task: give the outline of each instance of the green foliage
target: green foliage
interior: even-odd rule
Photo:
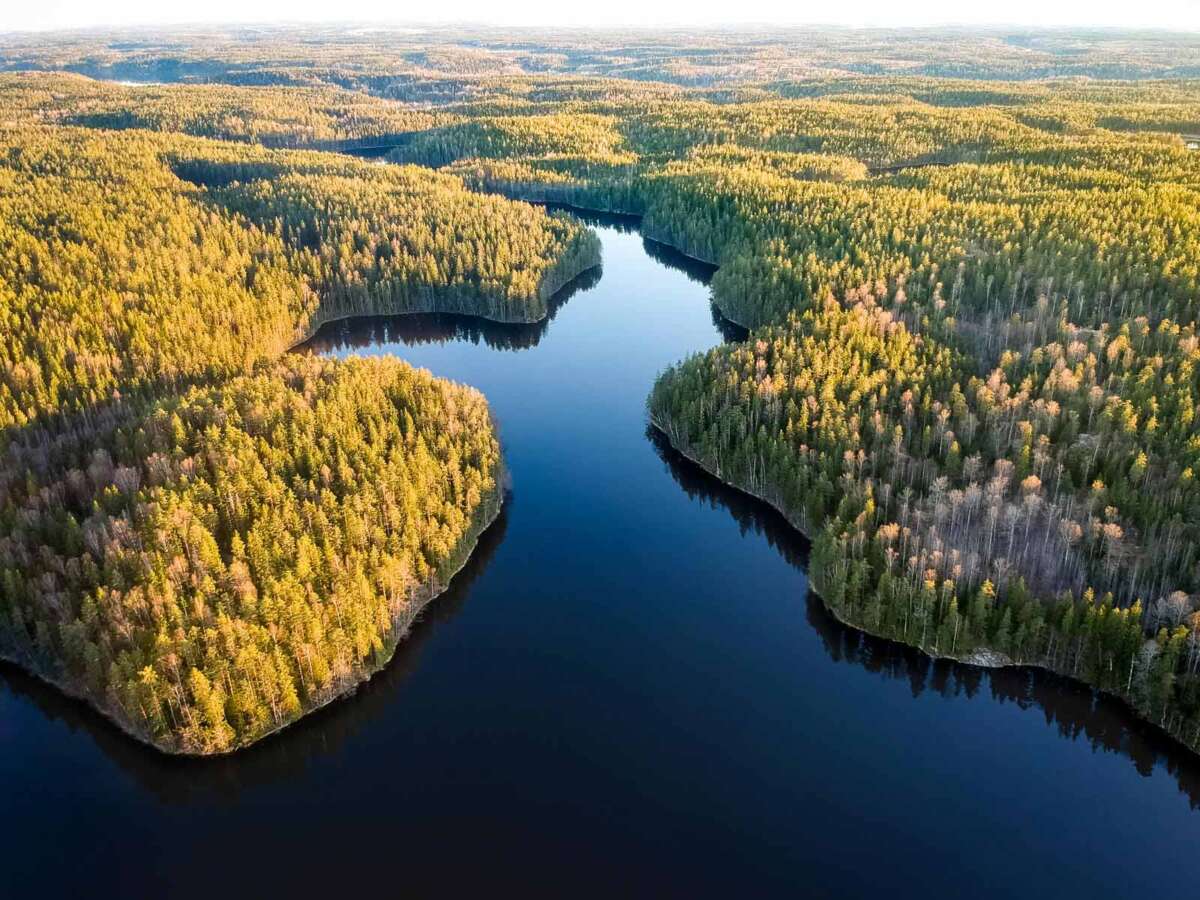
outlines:
[[[332,87],[250,87],[210,84],[180,85],[124,85],[56,74],[33,74],[0,77],[0,95],[10,113],[57,124],[109,129],[143,129],[283,147],[346,149],[402,140],[408,134],[434,127],[447,117],[414,109],[396,103]]]
[[[594,247],[576,226],[462,188],[644,215],[643,232],[720,266],[712,290],[722,312],[753,329],[749,342],[690,358],[663,374],[648,401],[651,417],[676,445],[725,479],[768,499],[814,537],[813,575],[827,603],[846,621],[942,655],[979,659],[987,652],[1060,670],[1115,693],[1192,746],[1200,746],[1200,436],[1200,154],[1188,149],[1200,130],[1200,50],[1188,36],[925,32],[900,39],[858,33],[580,38],[561,34],[537,43],[494,35],[346,36],[336,42],[209,34],[172,58],[102,46],[86,35],[51,46],[8,39],[11,64],[227,83],[127,89],[50,76],[0,79],[9,110],[0,169],[0,424],[22,436],[3,523],[15,535],[67,478],[53,442],[30,442],[31,425],[64,412],[89,433],[126,434],[180,384],[211,392],[231,377],[260,377],[294,338],[330,316],[426,308],[477,309],[499,319],[537,319],[551,290],[595,261]],[[140,702],[143,728],[180,739],[182,706],[154,702],[167,676],[154,662],[117,670],[98,634],[101,595],[47,601],[10,565],[1,584],[28,653],[68,661],[72,684],[122,685],[107,708]],[[279,718],[247,715],[221,677],[192,657],[170,684],[186,697],[192,745],[225,746]],[[153,133],[180,130],[244,142],[316,146],[394,139],[391,160],[444,167],[440,174]],[[86,570],[91,519],[123,508],[86,479],[83,497],[44,545]],[[232,525],[195,544],[207,567],[250,552],[248,538]],[[313,702],[314,672],[277,689],[280,710]],[[176,445],[194,440],[183,415],[168,423]],[[44,126],[46,122],[122,128],[121,135]],[[320,574],[299,552],[283,566]]]
[[[8,467],[0,480],[1,570],[0,645],[5,653],[86,697],[130,730],[168,749],[197,753],[221,752],[248,744],[345,691],[383,664],[424,600],[447,580],[499,506],[500,455],[483,396],[390,359],[337,361],[294,355],[275,367],[155,403],[106,430],[74,432],[43,453],[24,453],[24,478]]]
[[[1200,595],[1200,442],[1195,423],[1200,397],[1198,158],[1176,141],[1095,131],[1081,137],[1020,128],[981,130],[973,164],[919,165],[825,183],[704,149],[644,172],[648,232],[720,265],[713,296],[724,312],[755,329],[745,345],[719,348],[666,371],[649,399],[650,415],[678,447],[727,480],[774,503],[814,537],[813,578],[832,609],[851,623],[939,654],[971,659],[986,651],[1066,672],[1129,699],[1144,714],[1192,745],[1199,745]],[[989,124],[1001,112],[966,109],[945,137],[952,163],[971,118]],[[866,113],[846,125],[848,149],[878,113]],[[867,163],[881,159],[868,141],[857,151]]]
[[[273,358],[328,319],[344,316],[440,310],[477,313],[504,320],[533,321],[545,317],[551,293],[599,260],[596,239],[578,224],[528,206],[469,193],[457,179],[406,168],[380,167],[326,154],[281,152],[143,132],[108,132],[50,127],[19,127],[0,132],[0,430],[40,423],[51,415],[91,410],[118,397],[142,398],[183,383],[226,377]]]
[[[542,319],[552,292],[598,261],[598,241],[579,224],[524,204],[469,193],[457,178],[408,167],[382,167],[327,154],[280,151],[136,129],[108,131],[17,121],[0,127],[0,653],[92,702],[132,733],[168,751],[215,754],[245,746],[349,690],[383,664],[423,603],[446,583],[500,507],[502,462],[486,404],[480,394],[387,359],[336,361],[280,355],[326,320],[342,317],[445,309],[522,322]]]

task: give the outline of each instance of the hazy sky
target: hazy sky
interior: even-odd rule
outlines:
[[[976,4],[968,0],[861,0],[844,3],[808,3],[797,0],[722,0],[721,4],[690,0],[601,0],[597,2],[562,0],[437,0],[425,4],[391,0],[206,0],[176,4],[161,0],[4,0],[0,9],[0,30],[211,22],[336,21],[454,21],[522,25],[708,25],[750,23],[868,25],[982,24],[1150,26],[1200,31],[1200,0],[1012,0],[997,4]]]

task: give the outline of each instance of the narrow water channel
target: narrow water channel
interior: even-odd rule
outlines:
[[[122,737],[98,717],[10,667],[0,668],[1,896],[241,897],[385,895],[432,896],[844,896],[849,897],[1194,896],[1191,866],[1200,833],[1200,764],[1119,707],[1061,679],[1024,672],[991,672],[941,663],[843,629],[807,594],[805,543],[765,507],[715,482],[648,434],[643,403],[656,374],[673,361],[738,335],[711,310],[706,269],[642,239],[628,219],[591,219],[603,239],[604,266],[567,291],[548,323],[504,327],[460,317],[422,316],[333,325],[311,344],[315,352],[393,354],[484,391],[495,411],[513,478],[511,500],[449,592],[432,605],[387,670],[356,694],[234,758],[204,761],[166,759]]]

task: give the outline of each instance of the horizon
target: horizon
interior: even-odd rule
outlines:
[[[114,33],[126,31],[155,32],[165,30],[307,29],[312,28],[389,30],[419,33],[461,29],[487,29],[501,31],[551,32],[566,31],[599,33],[629,31],[664,32],[756,33],[766,29],[782,31],[813,31],[898,32],[974,30],[991,31],[1019,30],[1037,32],[1200,34],[1200,24],[1180,27],[1157,24],[1075,24],[1041,25],[1018,21],[971,22],[950,20],[904,24],[859,24],[832,22],[780,23],[750,21],[722,23],[688,24],[683,22],[550,24],[509,23],[468,19],[424,22],[408,20],[366,19],[327,20],[289,19],[254,20],[249,19],[142,22],[120,25],[98,24],[29,26],[0,30],[0,35],[24,33],[64,34],[75,33]]]
[[[11,21],[0,20],[0,34],[209,28],[368,27],[403,29],[488,28],[511,30],[563,30],[578,31],[635,30],[746,31],[766,29],[809,30],[901,31],[945,28],[1114,31],[1200,32],[1200,4],[1186,0],[1151,0],[1134,8],[1098,10],[1080,0],[1052,3],[1015,0],[1002,18],[987,10],[966,10],[945,0],[922,0],[906,7],[902,16],[883,0],[869,0],[832,15],[828,10],[793,12],[770,0],[753,0],[740,4],[741,14],[699,14],[688,4],[672,0],[654,5],[653,10],[622,0],[586,15],[568,14],[547,0],[526,0],[498,12],[494,6],[474,0],[443,4],[444,14],[404,17],[388,15],[381,0],[355,0],[338,6],[338,14],[330,14],[328,5],[307,0],[254,0],[250,3],[216,0],[206,5],[207,14],[172,15],[148,0],[121,0],[100,10],[81,0],[54,1],[11,12]]]

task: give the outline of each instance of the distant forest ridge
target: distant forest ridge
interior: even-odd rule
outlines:
[[[936,28],[909,29],[751,28],[725,30],[579,29],[560,30],[451,27],[405,28],[332,26],[212,27],[158,31],[148,29],[0,35],[0,68],[66,70],[98,77],[164,81],[215,81],[238,84],[325,85],[347,87],[397,99],[447,100],[458,78],[546,75],[657,82],[686,87],[715,88],[860,75],[1015,80],[1079,77],[1105,79],[1158,79],[1200,77],[1200,34],[1180,32],[1106,29]]]

